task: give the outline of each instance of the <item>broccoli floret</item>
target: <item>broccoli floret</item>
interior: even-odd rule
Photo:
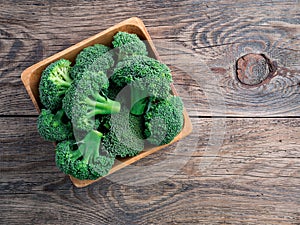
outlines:
[[[148,55],[147,49],[145,43],[139,39],[139,37],[135,34],[130,34],[126,32],[119,32],[114,36],[114,40],[112,42],[114,48],[117,48],[118,52],[118,60],[121,60],[129,56],[136,55]]]
[[[37,126],[39,133],[45,140],[52,141],[62,141],[71,138],[73,135],[71,122],[67,120],[67,118],[64,114],[64,110],[60,110],[55,114],[52,113],[51,110],[42,109],[37,121]]]
[[[68,140],[58,143],[56,147],[56,164],[59,169],[66,174],[71,175],[81,180],[87,179],[94,180],[98,178],[107,174],[112,167],[114,163],[114,158],[106,152],[100,151],[100,147],[101,141],[103,134],[95,130],[92,130],[85,136],[83,140],[77,143],[73,140]]]
[[[87,131],[74,128],[73,129],[73,134],[75,139],[77,140],[81,140],[86,136],[88,132]],[[95,118],[93,122],[93,128],[91,129],[96,130],[99,128],[100,124],[101,123],[99,118]]]
[[[70,74],[73,79],[80,79],[82,75],[85,70],[96,72],[102,71],[105,72],[113,66],[114,64],[113,54],[109,47],[99,44],[95,44],[95,45],[84,48],[77,56],[75,61],[75,65],[73,66],[71,70],[71,74]]]
[[[150,104],[149,102],[148,108],[144,116],[145,122],[145,135],[150,143],[157,145],[161,145],[169,143],[174,139],[177,134],[182,130],[183,124],[183,103],[180,97],[176,96],[170,96],[166,99],[161,100],[155,99],[151,99]]]
[[[111,114],[118,113],[120,110],[120,103],[107,98],[105,94],[104,94],[108,87],[108,80],[106,76],[102,71],[98,72],[85,71],[85,73],[81,79],[75,82],[72,86],[67,92],[63,101],[63,108],[68,116],[71,120],[74,127],[87,132],[94,129],[95,122],[94,118],[96,115]]]
[[[170,94],[170,85],[172,81],[172,78],[170,70],[166,65],[152,58],[145,56],[132,56],[118,63],[110,79],[119,87],[123,88],[127,85],[130,85],[131,91],[131,113],[137,115],[142,115],[148,103],[148,97],[165,98]]]
[[[68,118],[72,119],[73,109],[73,101],[76,101],[77,97],[75,100],[75,95],[79,95],[87,89],[88,91],[91,90],[99,90],[103,93],[106,94],[109,86],[109,82],[107,76],[101,71],[97,73],[86,70],[87,71],[84,71],[81,78],[79,79],[75,79],[72,84],[71,86],[66,93],[64,98],[63,99],[63,103],[62,107],[65,111],[65,112],[68,117]]]
[[[60,59],[49,65],[42,73],[40,82],[39,87],[39,91],[41,103],[48,109],[53,110],[51,111],[61,108],[62,100],[65,93],[71,85],[72,81],[69,74],[71,67],[71,62],[64,59]]]
[[[130,86],[128,86],[124,88],[122,88],[118,86],[110,79],[109,80],[109,87],[107,91],[107,97],[113,100],[117,101],[121,103],[122,107],[126,107],[129,108],[131,107],[130,92]]]
[[[117,114],[109,116],[104,117],[102,122],[102,126],[108,130],[108,133],[105,133],[102,143],[102,148],[111,154],[115,156],[127,157],[128,156],[134,156],[140,153],[144,149],[143,130],[143,124],[142,117],[135,116],[129,113],[129,109],[123,108],[121,112]]]

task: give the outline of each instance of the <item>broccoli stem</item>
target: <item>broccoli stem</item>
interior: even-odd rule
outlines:
[[[101,99],[97,98],[102,101],[96,101],[91,99],[87,97],[85,100],[85,103],[90,106],[91,106],[91,109],[87,116],[90,117],[101,114],[114,114],[119,112],[121,107],[119,102],[108,99],[101,96]]]
[[[58,68],[58,72],[61,77],[63,77],[66,82],[71,83],[72,81],[72,79],[70,78],[68,70],[70,68],[63,67],[62,68]]]
[[[63,110],[59,110],[54,116],[53,121],[53,127],[57,127],[61,124],[59,123],[62,123],[62,118],[64,114],[64,111]]]
[[[62,109],[58,111],[57,112],[54,117],[54,120],[59,121],[61,120],[64,114],[64,112]]]
[[[65,88],[64,90],[62,90],[58,91],[58,95],[60,96],[65,94],[66,92]]]
[[[58,86],[65,87],[67,88],[71,86],[72,80],[69,75],[68,68],[64,67],[58,67],[51,78],[53,82],[57,84]]]
[[[73,151],[72,151],[71,155],[72,153],[71,157],[74,161],[79,159],[79,158],[83,156],[84,152],[82,152],[82,149],[78,148],[77,150]]]
[[[108,99],[102,96],[97,92],[93,94],[93,97],[99,102],[104,102]]]
[[[145,111],[146,106],[148,105],[149,99],[148,101],[149,94],[147,91],[138,89],[139,88],[134,88],[131,84],[131,108],[130,112],[135,115],[142,115]]]
[[[61,78],[56,76],[57,77],[53,77],[52,80],[54,82],[59,86],[68,88],[69,86],[70,88],[71,84],[72,80],[68,81],[66,81],[62,79]]]
[[[78,150],[80,150],[83,154],[83,161],[86,163],[93,163],[95,158],[99,156],[99,152],[101,139],[103,136],[103,134],[102,133],[95,130],[93,130],[87,134],[83,140],[83,143],[80,145]]]

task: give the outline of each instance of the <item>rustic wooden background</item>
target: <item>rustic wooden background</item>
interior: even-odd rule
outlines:
[[[0,148],[1,152],[0,203],[0,224],[300,224],[300,44],[300,1],[233,1],[200,1],[195,0],[175,1],[111,1],[66,0],[62,1],[0,0]],[[141,186],[116,182],[109,177],[83,189],[75,188],[67,177],[55,168],[53,144],[40,139],[36,129],[37,114],[20,80],[20,75],[25,68],[119,22],[133,16],[140,17],[144,22],[162,57],[174,69],[174,83],[184,101],[193,123],[194,131],[184,142],[190,148],[182,156],[174,155],[174,150],[179,148],[181,144],[175,144],[138,162],[136,166],[154,165],[168,157],[184,157],[190,154],[189,161],[172,176],[148,186],[145,180],[140,180]],[[236,77],[236,62],[238,58],[249,53],[264,54],[276,68],[276,72],[259,86],[242,85]],[[207,65],[208,71],[190,73],[190,68],[176,65],[186,59],[187,53],[199,60],[199,65]],[[125,169],[115,175],[127,174]],[[160,43],[170,43],[169,47]],[[161,176],[166,172],[161,170]],[[146,169],[145,173],[152,173]]]

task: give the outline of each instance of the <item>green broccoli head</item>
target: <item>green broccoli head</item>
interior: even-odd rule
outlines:
[[[149,102],[148,108],[144,116],[145,122],[145,130],[144,134],[149,142],[155,145],[161,145],[169,143],[177,136],[182,129],[184,120],[183,115],[183,104],[181,98],[177,96],[169,96],[168,98],[161,100],[155,99],[151,99],[150,104]]]
[[[73,134],[75,139],[77,140],[81,140],[87,135],[88,131],[79,129],[77,128],[73,128]],[[100,119],[98,118],[96,118],[93,120],[89,122],[92,123],[93,127],[92,128],[93,130],[97,130],[99,128],[100,124]]]
[[[74,83],[72,86],[67,92],[63,101],[63,108],[66,112],[67,116],[71,119],[73,126],[77,129],[85,131],[89,131],[94,129],[95,121],[95,116],[98,115],[118,113],[120,110],[120,103],[112,100],[106,97],[105,93],[108,87],[108,80],[106,76],[102,71],[96,72],[86,71],[82,78]]]
[[[84,48],[77,56],[75,61],[75,65],[73,66],[71,70],[71,74],[70,74],[73,79],[80,79],[82,76],[85,70],[96,72],[102,71],[105,72],[109,69],[114,65],[113,52],[109,50],[111,49],[109,47],[99,44],[95,44],[95,45]]]
[[[106,151],[115,156],[127,157],[128,156],[134,156],[141,152],[144,148],[143,131],[143,124],[142,117],[135,116],[129,113],[129,109],[123,108],[121,112],[117,114],[109,116],[103,117],[102,123],[102,127],[105,127],[108,131],[104,136],[102,143],[102,148]]]
[[[127,87],[122,88],[118,86],[110,79],[109,80],[109,87],[107,91],[107,97],[113,100],[120,102],[120,103],[122,106],[123,107],[129,108],[131,107],[131,103],[130,86],[125,86]]]
[[[45,140],[52,141],[62,141],[71,138],[73,135],[71,122],[66,119],[68,118],[64,115],[64,111],[62,109],[60,110],[55,114],[52,113],[51,110],[42,109],[37,121],[37,126],[39,133]]]
[[[81,180],[87,179],[94,180],[98,178],[107,174],[112,167],[114,163],[114,159],[111,155],[104,151],[100,151],[100,147],[101,141],[103,134],[95,130],[92,130],[85,136],[83,140],[77,143],[73,140],[68,140],[58,143],[56,147],[56,164],[59,169],[66,174],[72,175],[74,177]]]
[[[61,108],[62,100],[66,92],[71,85],[72,81],[69,75],[71,67],[71,62],[64,59],[60,59],[51,64],[43,71],[39,85],[39,93],[41,102],[47,109],[54,110]]]
[[[166,98],[170,93],[170,85],[172,81],[171,71],[166,65],[152,58],[145,56],[133,56],[125,59],[117,64],[114,70],[113,74],[110,78],[115,85],[123,88],[127,85],[130,85],[131,89],[131,113],[136,115],[140,115],[144,113],[144,109],[148,103],[147,97]]]
[[[63,101],[62,107],[66,113],[67,117],[71,119],[72,119],[73,109],[73,102],[74,102],[79,98],[82,93],[83,92],[95,90],[99,90],[99,92],[106,93],[109,86],[108,78],[107,77],[102,71],[98,72],[84,71],[81,78],[79,79],[74,80],[74,81],[71,86],[65,94]]]
[[[122,60],[127,57],[129,56],[136,55],[148,55],[147,49],[145,43],[135,34],[130,34],[126,32],[118,32],[114,37],[114,39],[112,43],[114,48],[117,48],[118,52],[118,60]]]

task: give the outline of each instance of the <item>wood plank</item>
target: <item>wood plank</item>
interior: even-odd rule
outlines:
[[[1,36],[0,43],[0,115],[33,115],[37,114],[22,86],[20,75],[25,68],[53,54],[132,16],[138,16],[143,19],[152,37],[156,43],[163,60],[187,75],[183,77],[175,74],[175,84],[183,90],[182,94],[191,115],[200,116],[258,116],[262,117],[277,116],[299,116],[300,112],[299,103],[300,86],[299,65],[299,14],[297,13],[298,3],[294,1],[274,2],[253,2],[243,1],[237,4],[226,1],[211,2],[197,1],[171,2],[155,2],[129,1],[125,4],[121,1],[111,1],[106,2],[70,1],[63,4],[58,1],[39,3],[29,0],[20,2],[6,1],[0,5],[0,32]],[[263,85],[250,88],[239,83],[234,72],[236,60],[247,53],[258,53],[267,55],[272,62],[276,62],[278,68],[275,76]],[[198,64],[193,63],[195,54],[204,66],[197,70]],[[217,100],[224,102],[222,107],[214,107],[217,103],[213,101],[217,95]],[[272,14],[266,13],[272,7]],[[104,11],[109,13],[98,13]],[[190,70],[195,67],[194,71]]]
[[[114,0],[104,1],[49,1],[39,2],[31,0],[19,1],[0,1],[0,162],[0,183],[1,209],[0,224],[66,224],[118,224],[300,224],[300,176],[300,154],[300,119],[283,117],[300,117],[299,28],[299,1],[244,1],[234,2],[226,0],[217,1],[126,1]],[[36,130],[36,112],[20,81],[20,74],[25,68],[102,30],[132,16],[138,16],[144,21],[164,62],[171,66],[174,72],[175,87],[183,98],[194,125],[194,132],[186,139],[135,163],[135,167],[127,168],[86,188],[78,189],[73,186],[68,178],[55,167],[53,144],[42,140]],[[264,54],[277,67],[276,72],[261,85],[249,87],[240,83],[235,73],[236,59],[248,53]],[[19,117],[5,117],[5,115],[19,115]],[[221,118],[226,116],[247,118]],[[270,118],[252,118],[248,117],[274,117]],[[25,115],[33,117],[20,117]]]
[[[233,119],[225,118],[212,119],[192,118],[194,132],[181,143],[175,144],[135,163],[139,173],[134,175],[140,179],[136,182],[129,167],[81,190],[73,187],[69,179],[56,169],[54,161],[54,145],[39,138],[35,127],[36,118],[0,118],[1,166],[0,191],[1,201],[1,224],[62,224],[66,221],[77,224],[86,223],[124,224],[141,223],[190,224],[227,224],[298,224],[300,220],[299,201],[300,176],[299,178],[300,158],[299,150],[300,142],[300,119]],[[157,181],[162,177],[162,181],[151,183]],[[162,165],[155,164],[162,161]]]

